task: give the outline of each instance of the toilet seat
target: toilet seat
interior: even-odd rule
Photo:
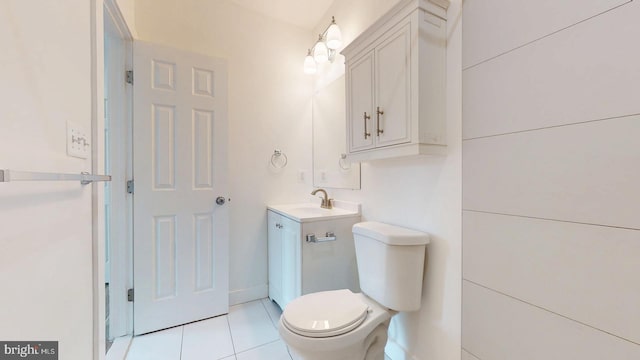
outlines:
[[[293,300],[287,305],[282,315],[282,324],[297,335],[319,338],[336,336],[347,333],[358,327],[366,318],[370,308],[360,297],[348,290],[344,289],[309,294]]]

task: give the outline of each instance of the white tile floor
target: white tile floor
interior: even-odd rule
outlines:
[[[280,339],[277,330],[277,322],[281,313],[279,307],[267,299],[263,299],[243,304],[232,306],[228,315],[221,316],[133,338],[126,360],[257,360],[261,359],[278,360],[292,360],[285,345]]]
[[[281,312],[277,305],[267,299],[263,299],[243,304],[232,306],[228,315],[221,316],[133,338],[126,360],[293,360],[285,344],[280,340],[277,330],[277,325]]]

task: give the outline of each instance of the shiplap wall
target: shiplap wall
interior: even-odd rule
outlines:
[[[463,11],[463,290],[462,360],[562,359],[611,360],[640,359],[640,20],[640,0],[465,0]]]

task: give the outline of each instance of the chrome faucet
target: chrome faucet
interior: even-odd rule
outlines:
[[[334,199],[329,199],[326,190],[320,188],[313,191],[312,191],[311,195],[316,195],[316,193],[321,192],[325,195],[324,196],[322,199],[321,206],[321,208],[330,209],[332,208],[332,202],[330,202]]]

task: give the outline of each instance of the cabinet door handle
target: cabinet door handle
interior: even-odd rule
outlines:
[[[380,108],[378,105],[377,110],[377,136],[380,136],[380,134],[384,133],[384,130],[380,128],[380,115],[383,115],[384,113],[384,111],[380,110]]]
[[[367,131],[367,120],[372,118],[370,116],[369,114],[368,116],[365,110],[363,118],[364,122],[364,138],[367,139],[367,138],[372,135],[368,132]]]

